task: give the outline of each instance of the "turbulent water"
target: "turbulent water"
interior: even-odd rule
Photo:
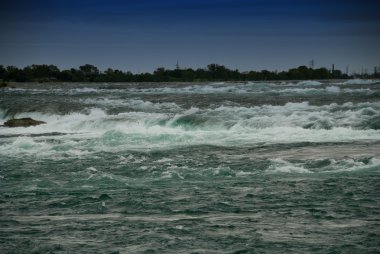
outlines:
[[[198,83],[166,84],[25,84],[0,91],[0,124],[11,118],[32,117],[48,124],[25,128],[0,128],[0,253],[306,253],[376,253],[380,247],[380,80],[351,80],[326,82],[307,81],[299,82]]]

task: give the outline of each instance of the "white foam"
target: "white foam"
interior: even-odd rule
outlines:
[[[335,159],[323,159],[330,161],[326,166],[315,168],[311,171],[311,170],[304,167],[305,162],[296,162],[298,163],[290,162],[280,158],[275,159],[271,159],[271,164],[267,170],[268,173],[334,173],[345,172],[366,170],[371,169],[375,169],[380,170],[380,160],[376,158],[371,158],[368,163],[357,159],[349,158],[345,158],[337,160]]]
[[[306,169],[300,165],[299,165],[292,163],[291,163],[280,158],[276,158],[278,159],[272,159],[271,162],[272,163],[267,171],[269,172],[276,173],[312,173],[310,170]]]
[[[322,83],[318,81],[313,81],[310,80],[306,81],[301,81],[296,84],[296,85],[301,86],[317,86],[322,85]]]
[[[334,86],[328,86],[324,88],[304,87],[288,87],[290,86],[284,87],[286,86],[280,88],[279,90],[277,86],[277,89],[273,90],[266,91],[266,92],[273,93],[281,95],[283,94],[290,95],[299,94],[314,95],[330,93],[350,93],[371,94],[375,92],[368,88],[364,89],[363,88],[357,89],[352,89],[346,88],[342,89],[341,87],[337,85],[332,85]]]
[[[297,94],[314,94],[323,93],[324,91],[323,89],[311,88],[284,88],[286,89],[278,90],[273,90],[272,92],[284,93],[288,93],[292,94],[296,93]]]
[[[164,179],[168,179],[175,178],[184,179],[184,176],[179,173],[176,169],[178,169],[174,166],[172,166],[172,167],[165,171],[161,173],[161,178]]]
[[[267,82],[258,82],[236,83],[220,82],[204,84],[190,85],[173,85],[154,87],[124,86],[123,89],[108,89],[96,87],[66,88],[53,88],[45,89],[39,88],[35,89],[27,88],[19,88],[7,90],[5,91],[10,93],[19,92],[24,92],[30,94],[39,94],[43,93],[48,94],[60,94],[64,95],[87,94],[105,94],[117,96],[121,94],[128,94],[132,93],[137,94],[219,94],[243,94],[247,93],[256,94],[261,94],[266,92],[277,93],[285,92],[286,93],[314,93],[333,92],[320,87],[324,84],[322,82],[311,80],[306,81],[273,83]],[[330,82],[333,86],[355,84],[372,84],[379,81],[373,80],[367,80],[356,79],[343,82]],[[110,106],[112,101],[118,104],[124,105],[126,102],[125,100],[111,99],[104,99],[103,101],[100,99],[88,99],[87,103],[93,102]]]
[[[98,92],[102,89],[93,88],[85,87],[84,88],[80,88],[70,89],[70,92],[75,93],[91,93]]]
[[[341,91],[341,89],[337,86],[329,86],[325,88],[327,92],[332,93],[340,93]]]
[[[358,79],[353,79],[351,80],[350,80],[343,82],[343,84],[348,85],[362,85],[373,84],[379,81],[374,80],[370,80]]]
[[[145,101],[140,99],[123,99],[103,98],[99,98],[97,99],[86,99],[81,101],[81,102],[86,104],[103,106],[112,107],[128,107],[135,110],[140,111],[146,112],[149,111],[157,111],[161,110],[168,111],[172,111],[174,112],[180,110],[182,108],[175,103],[154,103],[149,101]]]
[[[156,88],[136,89],[132,89],[133,92],[161,94],[184,93],[204,94],[217,93],[237,93],[246,91],[237,85],[219,86],[221,85],[212,84],[214,85],[197,85],[181,87],[160,87]]]
[[[129,91],[135,93],[161,94],[204,94],[227,93],[234,93],[238,94],[245,93],[261,93],[277,85],[273,83],[269,83],[249,82],[247,83],[213,83],[207,84],[186,86],[164,87],[138,88],[130,88]]]
[[[159,163],[164,163],[171,162],[174,160],[170,158],[163,158],[155,161],[155,162]]]
[[[61,116],[38,113],[26,114],[20,114],[16,117],[30,117],[48,122],[46,124],[25,128],[2,128],[1,135],[24,135],[14,138],[8,138],[0,146],[0,153],[9,155],[26,154],[41,156],[57,155],[59,157],[65,155],[78,157],[103,151],[112,152],[139,150],[176,148],[183,146],[204,144],[226,146],[256,145],[260,143],[271,144],[301,142],[341,142],[365,140],[380,140],[380,130],[359,128],[361,123],[365,123],[380,114],[380,105],[376,103],[362,103],[358,104],[348,103],[341,105],[334,104],[321,106],[310,105],[307,101],[300,103],[288,103],[282,106],[274,106],[268,105],[252,107],[221,106],[217,108],[203,109],[194,107],[187,110],[181,109],[177,113],[137,112],[127,112],[113,115],[96,108],[92,109],[85,113],[73,113]],[[67,135],[27,137],[26,135],[49,133],[53,131],[62,133]],[[120,163],[136,162],[141,159],[132,159],[128,157],[121,158]]]
[[[86,169],[92,173],[96,173],[98,170],[94,167],[90,167]]]
[[[362,161],[358,160],[355,160],[351,158],[347,158],[339,161],[333,160],[331,160],[332,164],[331,167],[334,169],[330,172],[337,172],[356,171],[365,170],[367,169],[376,168],[380,169],[379,167],[380,165],[380,160],[376,158],[371,158],[371,160],[367,164]]]

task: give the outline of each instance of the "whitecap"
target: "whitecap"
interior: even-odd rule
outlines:
[[[340,93],[341,91],[341,89],[337,86],[328,86],[325,88],[327,92],[332,93]]]
[[[353,80],[348,80],[344,82],[343,83],[343,84],[348,85],[364,85],[373,84],[377,82],[379,82],[374,80],[357,79],[351,79]]]
[[[317,86],[322,85],[322,83],[318,81],[306,80],[308,81],[301,81],[296,84],[296,85],[301,86]]]
[[[0,146],[0,153],[17,155],[21,153],[39,156],[73,156],[78,157],[99,152],[129,152],[134,150],[169,149],[192,145],[204,145],[233,146],[263,144],[272,144],[302,142],[341,142],[367,140],[380,140],[380,131],[368,125],[375,121],[380,114],[380,106],[376,103],[346,103],[342,105],[333,104],[320,106],[311,105],[307,102],[290,103],[280,106],[265,105],[252,107],[222,106],[215,108],[202,109],[195,107],[174,113],[136,112],[128,112],[117,114],[108,114],[103,110],[94,108],[85,113],[76,112],[65,115],[52,115],[35,112],[31,114],[33,118],[46,121],[47,124],[26,128],[12,128],[2,129],[2,136],[10,135]],[[145,160],[143,157],[133,158],[129,155],[120,159],[120,164],[133,163],[140,163]],[[27,136],[34,134],[51,132],[52,130],[68,134],[57,136]],[[18,116],[30,116],[25,113]],[[22,135],[16,139],[14,135]]]
[[[287,161],[280,158],[275,158],[277,159],[272,159],[270,160],[272,164],[269,167],[267,171],[273,173],[311,173],[311,171],[307,169],[306,170],[303,166],[292,163]]]

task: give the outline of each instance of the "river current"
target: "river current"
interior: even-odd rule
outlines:
[[[0,124],[11,118],[29,117],[47,122],[39,126],[11,128],[0,127],[0,253],[306,253],[376,253],[380,247],[380,80],[349,80],[345,81],[243,82],[198,83],[88,84],[59,83],[49,84],[17,84],[15,88],[5,88],[0,91]]]

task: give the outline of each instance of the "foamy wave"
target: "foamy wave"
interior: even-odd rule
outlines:
[[[237,85],[223,86],[218,85],[214,84],[216,85],[197,85],[181,87],[164,87],[154,88],[136,89],[138,88],[131,89],[132,92],[141,93],[165,94],[172,94],[174,93],[179,94],[184,93],[195,94],[199,94],[222,93],[241,93],[248,90],[247,89],[248,87],[245,88],[241,86]]]
[[[380,160],[376,158],[357,158],[329,159],[329,158],[312,161],[308,161],[292,162],[279,158],[269,160],[271,163],[266,171],[269,173],[334,173],[356,171],[369,170],[373,169],[376,170],[380,170]]]
[[[334,104],[322,106],[314,106],[304,103],[288,103],[284,106],[236,107],[223,106],[213,109],[202,109],[194,107],[187,110],[181,109],[177,112],[127,112],[116,114],[108,114],[103,110],[95,108],[83,113],[74,113],[62,116],[37,113],[22,113],[15,117],[30,117],[47,122],[46,124],[25,128],[2,128],[2,136],[23,136],[16,140],[10,139],[1,146],[1,153],[10,155],[19,153],[36,154],[62,153],[79,154],[95,153],[101,151],[113,151],[174,148],[181,146],[205,144],[223,146],[233,146],[263,144],[272,144],[302,142],[343,142],[365,140],[380,140],[380,106],[376,103],[366,103],[358,104],[348,103],[341,105]],[[43,135],[53,132],[65,134],[47,138]],[[27,137],[35,134],[42,134],[37,137]]]
[[[95,130],[100,131],[109,127],[142,125],[148,127],[157,126],[191,130],[193,129],[204,130],[241,128],[248,129],[261,129],[271,127],[300,127],[308,129],[329,129],[338,127],[360,129],[372,128],[364,124],[375,123],[380,116],[380,105],[376,103],[346,103],[342,105],[333,104],[321,106],[312,106],[308,102],[296,103],[288,103],[283,106],[266,105],[253,107],[221,106],[214,108],[201,109],[196,107],[184,109],[173,103],[156,103],[140,100],[119,100],[98,99],[86,101],[89,103],[119,105],[128,106],[136,110],[115,114],[110,114],[99,108],[94,108],[65,115],[50,115],[37,112],[16,114],[14,118],[30,117],[47,122],[47,124],[26,128],[19,128],[3,129],[3,133],[30,131],[39,132],[48,129],[56,131],[69,132],[81,131],[85,132]],[[0,110],[0,115],[5,122],[5,110]],[[318,126],[323,123],[327,126]]]
[[[228,130],[210,131],[204,131],[200,130],[188,131],[181,129],[155,126],[151,127],[146,127],[142,126],[131,126],[124,129],[118,128],[120,130],[111,130],[101,133],[96,133],[77,135],[73,134],[47,139],[43,137],[19,137],[16,141],[10,142],[4,142],[0,147],[0,153],[5,155],[14,156],[18,156],[22,154],[40,156],[78,156],[102,152],[118,152],[134,150],[141,150],[172,149],[178,147],[193,145],[239,146],[243,146],[259,144],[280,144],[304,142],[342,142],[366,140],[380,140],[380,136],[379,132],[373,131],[359,131],[350,129],[338,128],[329,131],[325,130],[307,130],[300,128],[268,128],[254,131],[244,130],[240,128]]]
[[[336,86],[329,86],[325,88],[327,92],[334,93],[340,93],[341,91],[340,87]]]
[[[313,173],[309,170],[304,168],[302,165],[298,164],[298,165],[287,161],[280,158],[276,158],[278,159],[273,159],[271,160],[271,164],[268,170],[267,169],[268,172],[279,173]]]
[[[332,86],[323,87],[325,84],[318,81],[301,81],[296,83],[292,82],[270,83],[272,82],[254,82],[234,83],[222,82],[218,83],[200,84],[189,85],[169,84],[165,86],[156,86],[152,87],[129,85],[120,86],[120,89],[107,89],[106,86],[99,87],[99,84],[92,87],[70,88],[26,88],[6,89],[6,93],[15,93],[20,92],[30,94],[45,94],[70,95],[93,94],[99,95],[101,94],[113,96],[123,94],[194,94],[244,94],[248,93],[253,94],[275,93],[280,95],[289,93],[310,94],[346,92],[352,93],[357,92],[361,93],[365,91],[361,89],[342,90],[339,86],[353,84],[372,84],[378,82],[374,80],[364,80],[356,79],[343,82],[339,82],[327,83]]]
[[[358,79],[353,79],[351,80],[350,80],[343,82],[343,84],[348,85],[364,85],[373,84],[379,81],[374,80],[370,80]]]
[[[87,99],[80,101],[83,103],[88,105],[103,106],[107,109],[108,108],[114,108],[123,107],[127,108],[131,110],[142,112],[177,112],[183,109],[180,106],[173,102],[169,103],[154,103],[149,101],[145,101],[140,99],[123,99],[101,98],[95,99]]]
[[[301,81],[296,84],[296,85],[301,86],[318,86],[322,85],[322,83],[318,81],[312,81],[308,80],[310,81]]]
[[[135,93],[161,94],[204,94],[227,93],[234,93],[238,94],[243,93],[261,93],[269,90],[277,85],[273,83],[257,82],[250,82],[246,83],[219,83],[203,84],[187,86],[174,86],[143,88],[130,88],[129,91]]]

